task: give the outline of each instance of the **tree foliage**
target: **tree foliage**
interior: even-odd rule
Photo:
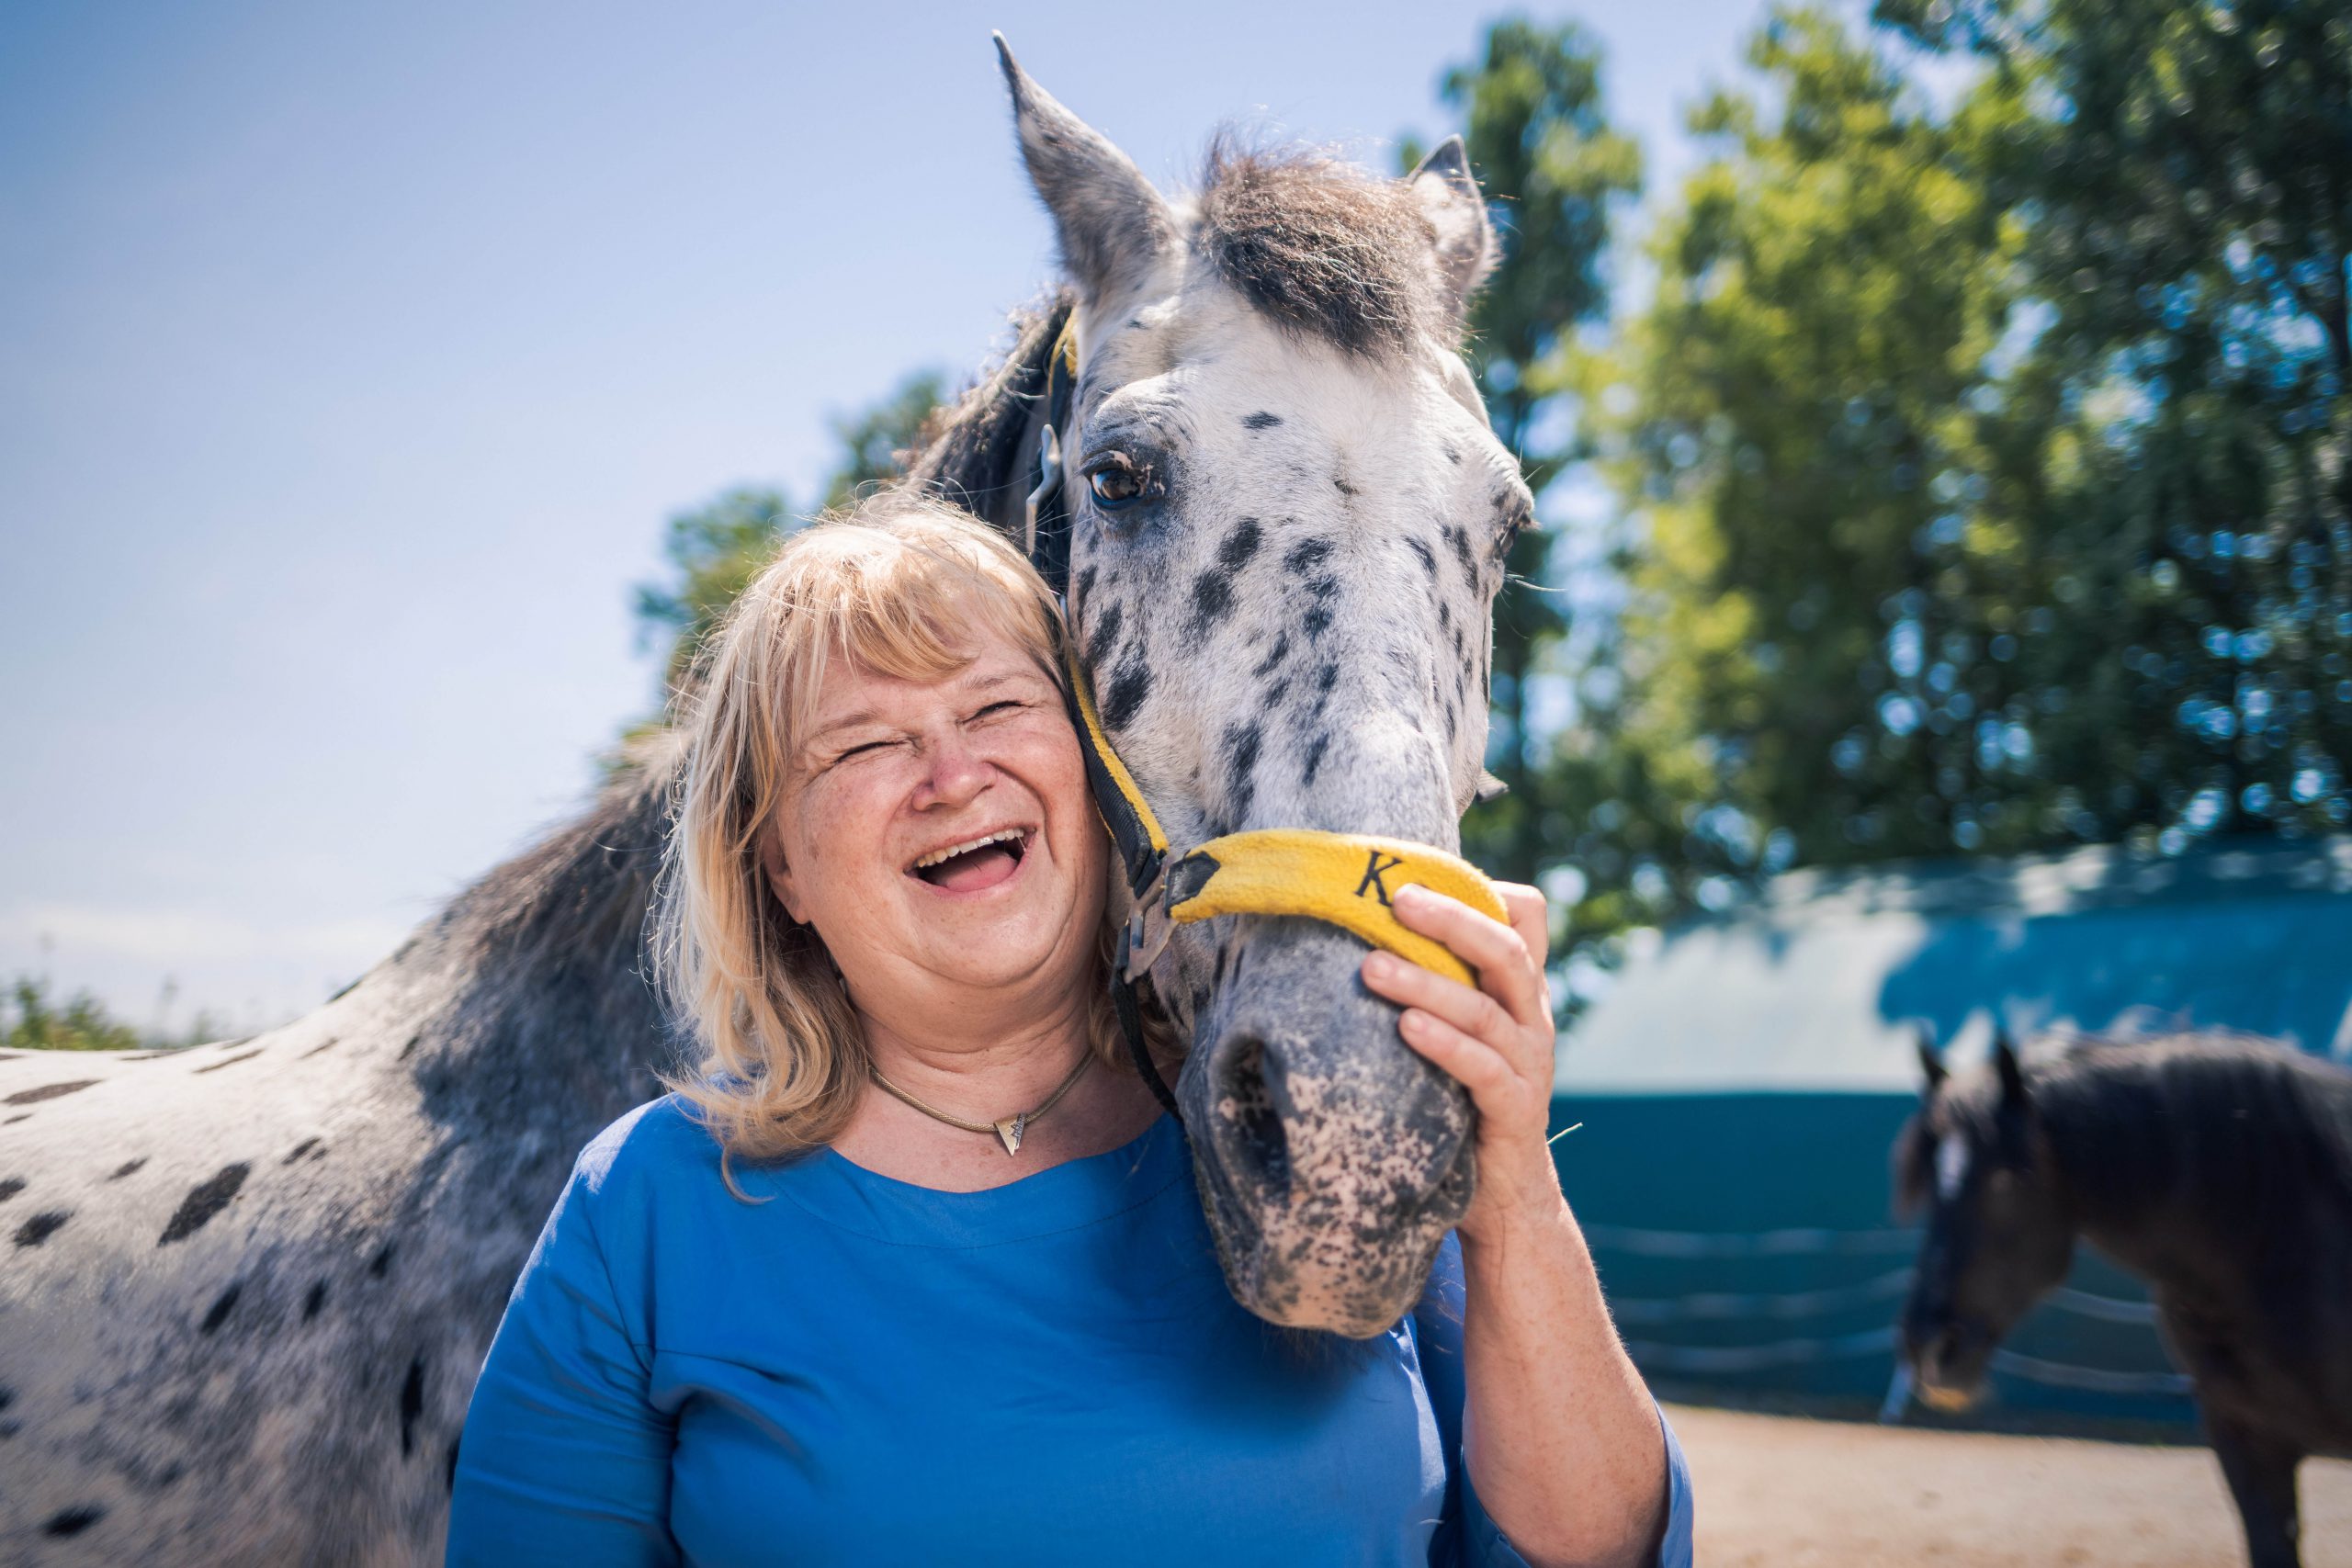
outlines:
[[[1825,13],[1775,11],[1751,49],[1765,91],[1717,96],[1692,121],[1714,150],[1652,236],[1655,299],[1580,375],[1621,410],[1605,440],[1629,529],[1625,611],[1584,676],[1585,705],[1541,789],[1555,842],[1585,883],[1577,927],[1589,935],[1729,897],[1738,878],[1780,866],[2138,838],[2171,848],[2225,828],[2299,834],[2346,821],[2343,763],[2352,750],[2352,536],[2346,534],[2346,201],[2352,187],[2352,56],[2341,7],[2312,6],[1922,4],[1883,4],[1884,33],[1859,39]],[[1915,85],[1905,45],[1978,50],[1985,70],[1945,109]]]
[[[0,1049],[128,1050],[144,1044],[137,1030],[111,1017],[100,1002],[85,990],[60,1003],[51,998],[46,980],[20,975],[10,983],[6,998],[0,998]]]
[[[1539,498],[1539,526],[1523,531],[1509,564],[1513,582],[1497,606],[1491,768],[1510,792],[1476,810],[1464,830],[1473,853],[1503,875],[1532,876],[1542,851],[1540,807],[1531,789],[1542,751],[1530,722],[1530,686],[1566,625],[1550,584],[1555,530],[1544,517],[1543,493],[1588,451],[1562,392],[1543,372],[1577,332],[1604,316],[1609,298],[1604,267],[1613,220],[1640,186],[1640,151],[1604,115],[1598,47],[1574,24],[1545,26],[1513,17],[1490,28],[1480,60],[1451,68],[1442,79],[1441,98],[1458,113],[1465,145],[1496,218],[1502,251],[1472,314],[1471,356],[1497,434],[1520,458],[1524,478]],[[1402,149],[1407,168],[1419,161],[1421,151],[1408,141]]]

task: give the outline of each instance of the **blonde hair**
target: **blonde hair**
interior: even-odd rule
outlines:
[[[688,755],[679,776],[654,915],[654,976],[672,1010],[703,1048],[694,1071],[662,1080],[698,1111],[729,1156],[784,1158],[830,1142],[842,1132],[869,1077],[865,1037],[839,971],[815,930],[792,919],[768,882],[760,855],[832,660],[839,659],[897,679],[940,680],[969,661],[963,628],[981,625],[1024,649],[1060,681],[1060,613],[1042,579],[997,531],[963,513],[907,491],[888,491],[790,536],[716,627],[700,660],[700,689],[684,699]],[[1116,914],[1107,906],[1087,1025],[1094,1050],[1114,1066],[1124,1060],[1117,1021],[1105,985]]]

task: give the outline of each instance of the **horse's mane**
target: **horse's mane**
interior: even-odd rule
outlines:
[[[1003,527],[1012,526],[1027,488],[1030,455],[1023,443],[1046,385],[1048,358],[1075,302],[1069,289],[1062,288],[1034,306],[1015,310],[1012,319],[1012,344],[1002,359],[983,370],[961,398],[934,415],[906,465],[905,481]]]
[[[1227,130],[1212,141],[1202,183],[1193,247],[1211,260],[1226,281],[1276,323],[1366,357],[1405,354],[1423,333],[1442,340],[1453,337],[1430,261],[1435,234],[1409,187],[1312,148],[1250,146]]]
[[[2352,1201],[2352,1073],[2306,1053],[2235,1031],[2202,1030],[2141,1038],[2082,1037],[2060,1054],[2026,1065],[2027,1093],[2070,1196],[2086,1215],[2137,1213],[2158,1202],[2181,1217],[2259,1246],[2267,1227],[2305,1224],[2307,1196],[2331,1190]],[[1997,1114],[1998,1086],[1988,1080],[1954,1098],[1953,1117],[1976,1122]]]

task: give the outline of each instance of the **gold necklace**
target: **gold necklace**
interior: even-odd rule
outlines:
[[[1044,1102],[1032,1110],[990,1122],[972,1122],[941,1111],[890,1080],[869,1060],[869,1074],[879,1087],[909,1106],[938,1121],[974,1134],[995,1134],[1002,1143],[1009,1157],[1018,1154],[1026,1126],[1046,1113],[1072,1089],[1094,1060],[1091,1046],[1069,1074]]]

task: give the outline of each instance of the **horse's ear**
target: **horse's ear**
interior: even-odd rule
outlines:
[[[1175,238],[1176,223],[1164,199],[1124,152],[1048,96],[1017,63],[1001,33],[993,36],[1013,106],[1021,148],[1033,185],[1053,217],[1065,267],[1089,304],[1141,281]]]
[[[1922,1100],[1932,1100],[1950,1075],[1942,1060],[1932,1024],[1923,1023],[1915,1024],[1915,1045],[1923,1073],[1924,1080]]]
[[[1493,239],[1486,202],[1473,175],[1463,139],[1454,134],[1428,154],[1408,180],[1436,234],[1436,259],[1440,276],[1449,294],[1452,312],[1457,323],[1465,319],[1470,299],[1495,259]]]
[[[2006,1027],[1998,1027],[1996,1032],[1993,1053],[2003,1104],[2019,1106],[2026,1102],[2027,1092],[2017,1051]]]

